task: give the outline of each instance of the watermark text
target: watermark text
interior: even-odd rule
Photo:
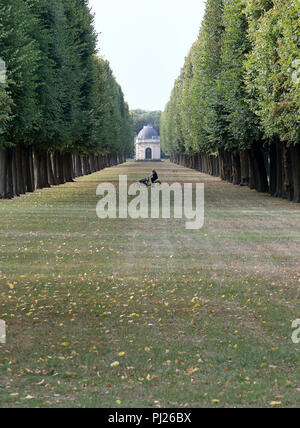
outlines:
[[[300,342],[300,319],[295,319],[292,324],[292,328],[294,331],[292,335],[292,342],[295,344],[299,344]]]
[[[101,197],[96,208],[97,216],[101,219],[125,219],[129,218],[134,219],[172,219],[181,219],[185,218],[187,220],[185,225],[187,230],[198,230],[202,228],[204,224],[204,183],[198,183],[194,184],[190,183],[176,183],[170,184],[166,183],[154,185],[150,188],[139,183],[132,184],[128,187],[128,177],[122,174],[119,178],[119,184],[118,189],[113,183],[103,183],[98,186],[96,194]]]
[[[6,324],[4,320],[0,320],[0,344],[5,344],[6,342]]]

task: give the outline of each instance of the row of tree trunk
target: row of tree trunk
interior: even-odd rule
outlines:
[[[260,143],[254,144],[251,149],[239,152],[237,151],[227,151],[220,149],[218,155],[213,156],[207,154],[185,155],[171,155],[171,161],[180,165],[198,170],[204,173],[219,177],[235,185],[247,186],[260,192],[268,192],[273,196],[287,199],[296,203],[300,203],[300,144],[288,147],[280,142],[275,142],[268,151],[262,150]]]
[[[125,162],[125,155],[103,155],[97,154],[81,156],[77,154],[56,152],[52,153],[44,150],[39,150],[18,145],[11,148],[0,148],[0,199],[10,199],[16,196],[54,185],[58,185],[74,181],[74,178],[94,173],[108,167],[120,164]]]

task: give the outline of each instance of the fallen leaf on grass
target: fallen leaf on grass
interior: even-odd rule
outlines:
[[[270,404],[271,407],[276,407],[282,405],[282,402],[278,401],[274,401],[270,402]]]

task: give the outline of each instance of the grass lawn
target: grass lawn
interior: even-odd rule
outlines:
[[[95,210],[97,202],[96,187],[101,182],[118,182],[118,174],[127,174],[132,182],[149,174],[153,164],[131,162],[78,180],[74,183],[47,189],[9,201],[0,201],[0,318],[7,322],[7,344],[0,346],[0,407],[265,407],[300,407],[300,346],[292,343],[292,321],[300,316],[300,206],[272,198],[166,162],[154,165],[163,181],[204,182],[206,195],[205,227],[198,231],[186,231],[185,220],[98,220]]]

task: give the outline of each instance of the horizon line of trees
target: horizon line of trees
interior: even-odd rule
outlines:
[[[0,71],[0,199],[13,197],[41,188],[73,181],[75,177],[93,173],[103,168],[123,162],[128,154],[132,153],[134,136],[132,117],[120,86],[116,81],[108,62],[97,56],[97,36],[94,26],[94,18],[89,7],[89,0],[0,0],[0,58],[7,69]]]
[[[207,0],[206,10],[198,38],[190,50],[180,75],[176,81],[170,99],[162,115],[161,126],[162,145],[165,152],[170,154],[174,162],[217,176],[234,184],[247,186],[260,192],[269,192],[272,196],[285,198],[300,203],[300,17],[300,3],[296,0]]]
[[[137,134],[142,130],[144,126],[150,125],[153,126],[160,136],[160,124],[162,111],[151,111],[139,109],[131,110],[131,114],[133,119],[134,127],[134,131],[135,135],[139,135]]]

